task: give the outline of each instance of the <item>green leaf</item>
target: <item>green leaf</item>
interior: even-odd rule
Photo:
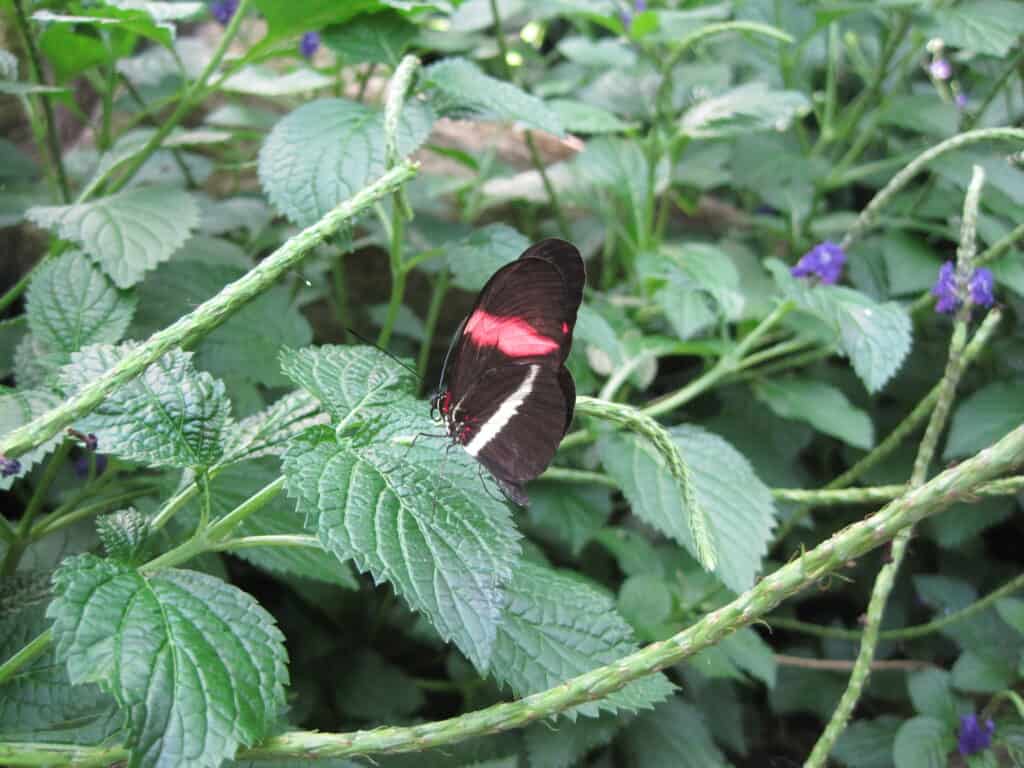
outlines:
[[[859,292],[840,286],[818,284],[812,285],[792,277],[787,267],[776,259],[769,259],[765,265],[785,295],[796,302],[799,307],[825,321],[835,332],[840,347],[850,360],[857,374],[869,392],[878,393],[900,368],[910,349],[912,341],[912,325],[906,310],[895,302],[879,304]]]
[[[637,123],[628,123],[621,120],[614,114],[600,107],[570,99],[554,99],[547,102],[547,106],[557,117],[566,131],[587,134],[620,133],[636,127]]]
[[[328,417],[320,408],[314,397],[304,390],[297,390],[283,396],[270,406],[228,427],[222,463],[228,463],[270,455],[281,455],[290,439],[310,426],[327,423]]]
[[[494,272],[507,263],[516,259],[530,244],[529,240],[514,228],[503,224],[490,224],[474,231],[460,240],[447,243],[442,247],[445,252],[449,268],[453,276],[452,284],[467,291],[476,292],[480,290]]]
[[[284,685],[288,682],[287,657],[282,636],[271,617],[251,596],[213,577],[187,570],[169,570],[147,577],[127,566],[84,554],[66,561],[53,577],[56,596],[46,613],[52,620],[57,657],[65,661],[72,683],[98,682],[113,693],[126,711],[132,739],[129,766],[218,766],[241,746],[251,745],[268,735],[284,705]]]
[[[269,28],[269,32],[264,43],[278,40],[285,37],[298,35],[306,31],[318,29],[329,24],[339,24],[359,14],[380,9],[381,3],[377,0],[348,0],[342,4],[332,0],[254,0],[253,5],[265,19]]]
[[[123,385],[106,398],[97,409],[77,422],[76,427],[84,433],[96,433],[100,450],[126,460],[157,466],[186,467],[207,467],[215,463],[222,453],[222,433],[229,416],[230,406],[223,383],[208,374],[194,370],[191,353],[173,349],[145,370],[143,375]],[[105,373],[135,348],[133,342],[115,346],[96,344],[73,354],[71,363],[60,372],[62,386],[72,396]]]
[[[121,724],[113,699],[94,685],[77,686],[73,688],[63,665],[56,663],[52,649],[22,668],[0,688],[0,732],[8,739],[21,739],[34,741],[69,740],[79,744],[97,743],[114,733]],[[19,571],[16,575],[6,578],[0,588],[0,662],[5,662],[48,628],[45,611],[50,598],[49,573],[40,571]]]
[[[785,131],[795,119],[807,114],[811,108],[810,102],[801,91],[775,91],[762,83],[749,83],[733,89],[719,96],[707,99],[690,108],[681,119],[681,131],[692,138],[715,138],[744,135],[757,131]]]
[[[966,49],[978,53],[1004,58],[1014,49],[1024,31],[1024,21],[1019,4],[1010,0],[968,0],[952,6],[939,8],[933,12],[934,22],[928,35],[942,38],[947,46]]]
[[[342,25],[330,27],[321,34],[323,43],[341,57],[347,65],[366,62],[397,67],[406,49],[416,36],[418,28],[393,10],[379,13],[360,15]]]
[[[25,215],[37,225],[54,231],[59,237],[76,242],[121,288],[130,287],[142,279],[146,271],[167,260],[188,238],[199,222],[199,209],[193,198],[185,191],[168,187],[144,187],[131,189],[91,202],[66,206],[32,207]]]
[[[745,458],[721,437],[693,426],[672,427],[669,432],[690,470],[699,502],[706,510],[719,561],[716,574],[726,586],[738,593],[751,587],[761,566],[776,518],[776,512],[769,489],[759,479]],[[616,480],[637,516],[679,543],[696,557],[696,548],[690,533],[682,491],[656,450],[646,441],[631,435],[615,433],[601,438],[597,445],[604,466]]]
[[[897,732],[893,747],[893,757],[895,768],[944,768],[947,764],[947,756],[956,742],[947,725],[940,720],[926,716],[919,716],[904,722]]]
[[[409,717],[423,706],[425,698],[413,679],[401,668],[389,662],[376,652],[366,649],[346,661],[346,667],[335,696],[339,711],[360,720],[374,722],[391,721]]]
[[[149,533],[148,519],[134,508],[131,507],[102,515],[96,519],[96,527],[98,536],[108,557],[131,564],[138,564]]]
[[[565,545],[574,557],[579,556],[585,546],[604,525],[611,514],[612,508],[608,490],[584,485],[540,481],[531,485],[530,494],[531,505],[527,510],[531,524]]]
[[[136,304],[134,295],[118,288],[80,252],[69,252],[45,262],[35,272],[26,294],[26,309],[29,329],[40,342],[58,353],[65,362],[72,353],[90,344],[102,342],[115,343],[121,339],[131,320]]]
[[[583,66],[601,69],[627,69],[636,63],[637,55],[634,49],[625,41],[609,37],[597,39],[580,36],[563,37],[558,43],[556,50],[568,59]]]
[[[874,445],[874,432],[871,420],[868,414],[852,405],[841,390],[833,386],[817,380],[787,377],[783,379],[758,381],[754,387],[755,395],[779,417],[806,422],[818,430],[864,450],[868,450]]]
[[[306,547],[263,546],[231,549],[231,553],[265,570],[278,573],[291,574],[352,589],[358,588],[350,568],[325,550]],[[222,517],[281,475],[280,460],[271,457],[242,462],[219,472],[211,483],[211,513],[214,518]],[[301,516],[295,513],[294,505],[282,494],[278,494],[261,508],[244,519],[232,532],[233,537],[306,533]],[[191,504],[194,517],[198,520],[199,504],[198,499]]]
[[[771,688],[775,687],[777,676],[777,664],[772,647],[762,639],[760,635],[752,629],[744,628],[733,633],[720,642],[717,647],[721,648],[737,667]]]
[[[294,302],[288,288],[280,284],[256,297],[195,345],[195,362],[198,367],[225,379],[241,378],[271,387],[287,386],[288,380],[272,362],[282,348],[307,346],[312,340],[312,329]],[[140,307],[132,327],[132,336],[144,338],[168,326],[244,274],[244,268],[200,261],[212,261],[214,254],[210,250],[195,251],[190,243],[171,262],[161,266],[140,285],[138,291]]]
[[[656,707],[653,712],[640,714],[622,733],[621,740],[628,759],[627,763],[634,768],[662,768],[667,765],[676,768],[723,768],[729,764],[714,742],[699,710],[678,695]]]
[[[1024,421],[1024,380],[992,382],[973,393],[959,404],[954,411],[943,457],[949,459],[972,455],[996,442]]]
[[[673,596],[668,587],[660,576],[648,572],[631,576],[624,580],[620,588],[617,602],[618,608],[625,619],[645,638],[655,638],[661,625],[669,620],[673,606]]]
[[[588,753],[611,742],[615,735],[624,726],[624,716],[605,713],[597,718],[584,718],[573,721],[563,718],[553,721],[542,721],[529,726],[525,731],[525,739],[530,768],[569,768],[576,765]]]
[[[833,753],[834,758],[848,768],[893,768],[893,747],[897,731],[903,722],[899,718],[887,715],[871,720],[857,720],[850,723],[837,740]]]
[[[232,75],[221,85],[221,89],[229,92],[273,98],[305,93],[328,87],[334,83],[333,79],[308,67],[303,67],[283,73],[269,67],[251,65],[245,67]]]
[[[1014,665],[993,655],[977,653],[972,650],[967,650],[959,656],[952,669],[952,683],[957,689],[974,693],[997,693],[1012,686],[1016,677]]]
[[[300,227],[312,224],[337,205],[383,174],[385,167],[384,112],[359,103],[342,99],[320,99],[305,104],[287,115],[278,122],[265,141],[259,153],[259,174],[262,186],[273,205]],[[434,121],[433,111],[419,102],[412,101],[402,110],[397,136],[399,153],[404,156],[411,153],[426,140]]]
[[[996,602],[996,608],[999,615],[1005,622],[1016,630],[1020,634],[1024,635],[1024,599],[1007,597],[1001,599]]]
[[[486,118],[517,121],[531,127],[561,136],[565,131],[556,114],[540,99],[523,91],[511,84],[485,75],[474,63],[462,58],[452,57],[433,64],[423,70],[423,78],[427,86],[435,89],[435,106],[441,114],[472,115]]]
[[[151,15],[139,10],[117,8],[110,5],[104,6],[89,5],[88,10],[72,14],[60,14],[45,10],[39,10],[32,14],[31,20],[46,24],[89,25],[100,27],[114,27],[152,40],[167,48],[172,48],[175,32],[173,24],[155,22]]]
[[[896,231],[883,233],[881,243],[882,252],[885,263],[890,294],[896,296],[905,295],[928,290],[935,284],[941,263],[934,252],[922,241],[905,233]]]
[[[958,712],[957,703],[950,686],[951,682],[950,673],[945,670],[935,668],[914,671],[908,677],[907,682],[911,700],[918,714],[927,715],[951,725],[956,725]]]
[[[4,437],[13,430],[26,424],[60,404],[60,398],[47,390],[10,390],[0,395],[0,438]],[[38,447],[18,457],[22,469],[15,475],[0,478],[0,490],[9,490],[16,479],[25,476],[31,468],[57,447],[64,437],[60,432]]]
[[[492,674],[519,697],[544,690],[597,667],[612,663],[638,649],[629,625],[619,616],[611,599],[578,575],[556,571],[536,564],[520,562],[507,589],[508,601],[503,620],[499,627],[492,662]],[[648,708],[670,695],[675,688],[661,673],[629,683],[624,689],[596,702],[579,705],[570,713],[594,717],[600,712]]]

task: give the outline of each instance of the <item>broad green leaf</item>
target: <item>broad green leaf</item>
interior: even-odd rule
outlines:
[[[657,260],[651,276],[656,276],[662,268],[666,285],[657,293],[656,298],[670,323],[681,339],[688,339],[710,326],[720,317],[730,320],[738,320],[743,312],[745,301],[741,290],[739,273],[729,255],[717,247],[696,243],[679,248],[663,247],[660,253],[665,257]]]
[[[330,553],[318,548],[265,546],[261,547],[247,547],[229,550],[233,554],[271,572],[291,574],[348,588],[355,589],[357,585],[349,566],[340,562]],[[280,460],[272,457],[241,462],[218,473],[211,483],[211,517],[221,518],[281,475]],[[233,531],[233,537],[307,533],[303,526],[301,517],[295,514],[294,505],[284,494],[278,494],[265,505],[242,521]],[[198,518],[199,500],[192,502],[192,513]]]
[[[88,11],[75,14],[61,14],[46,10],[37,10],[31,17],[33,21],[45,24],[89,25],[99,27],[114,27],[152,40],[167,48],[171,48],[175,34],[175,28],[173,24],[155,20],[149,13],[132,8],[120,8],[111,3],[105,6],[95,5],[88,6]]]
[[[754,390],[757,397],[777,415],[783,418],[804,421],[819,430],[858,448],[868,450],[874,445],[874,428],[868,414],[852,405],[841,390],[822,381],[792,377],[771,380],[765,379],[756,383]]]
[[[434,105],[441,114],[472,115],[490,119],[511,120],[557,135],[563,135],[563,127],[556,114],[540,99],[507,82],[493,78],[483,73],[474,63],[462,58],[446,58],[424,69],[423,78],[426,85],[435,89]]]
[[[908,675],[907,682],[911,700],[918,714],[930,716],[954,726],[957,721],[957,703],[951,689],[950,673],[942,669],[934,668],[914,671]]]
[[[0,688],[0,731],[9,739],[40,741],[58,740],[86,744],[99,742],[117,730],[121,721],[112,698],[94,685],[72,686],[64,666],[57,663],[52,649],[23,667]],[[6,578],[0,588],[0,663],[5,662],[48,628],[45,611],[50,598],[49,573],[41,571],[19,571],[16,575]]]
[[[620,133],[636,127],[637,123],[628,123],[621,120],[614,114],[600,107],[570,99],[553,99],[548,102],[548,106],[558,118],[566,131],[587,134]]]
[[[599,137],[587,143],[585,150],[574,158],[572,167],[582,183],[582,190],[578,193],[592,206],[594,187],[612,196],[627,221],[631,221],[634,228],[641,228],[644,212],[651,207],[650,190],[650,166],[642,150],[636,142],[610,137]]]
[[[139,563],[145,549],[146,540],[149,534],[148,518],[132,507],[101,515],[96,520],[97,534],[108,557],[117,560],[131,564]]]
[[[131,320],[136,304],[134,295],[117,287],[93,264],[81,252],[68,252],[54,259],[45,261],[35,272],[26,294],[26,310],[30,332],[43,344],[59,353],[66,362],[71,353],[93,343],[115,343],[121,339]]]
[[[786,131],[792,122],[810,111],[812,105],[801,91],[778,91],[760,83],[749,83],[733,89],[719,96],[707,99],[690,108],[681,119],[681,131],[692,138],[704,139],[743,135],[758,131]]]
[[[545,690],[594,668],[614,662],[638,649],[629,625],[619,616],[611,599],[578,575],[558,572],[536,564],[521,562],[507,588],[508,602],[495,645],[491,671],[496,678],[520,696]],[[570,713],[594,717],[601,711],[632,710],[649,707],[671,695],[675,687],[659,673],[633,682],[610,696],[593,703],[579,705]]]
[[[937,256],[922,240],[913,237],[903,232],[885,232],[881,239],[882,254],[885,262],[890,295],[899,296],[928,290],[935,284],[941,264]]]
[[[60,398],[52,392],[40,389],[9,390],[0,395],[0,438],[4,437],[13,430],[26,424],[60,404]],[[41,445],[18,457],[21,467],[20,472],[15,475],[0,478],[0,490],[9,490],[16,479],[25,476],[31,468],[58,446],[64,436],[59,433]]]
[[[14,374],[14,360],[17,348],[27,334],[27,319],[24,314],[18,317],[0,320],[0,378],[6,379]]]
[[[644,639],[655,638],[662,624],[670,618],[673,605],[672,593],[661,577],[649,572],[628,577],[621,585],[617,601],[619,611]]]
[[[977,653],[972,650],[967,650],[957,658],[953,666],[951,676],[953,685],[959,690],[975,693],[985,693],[994,694],[1012,687],[1017,676],[1015,666],[1004,659],[991,655]]]
[[[296,499],[309,527],[316,530],[323,546],[343,561],[352,560],[360,571],[369,572],[377,582],[388,581],[413,609],[423,612],[443,639],[454,641],[479,670],[486,670],[491,661],[506,601],[504,588],[512,576],[520,545],[506,505],[489,497],[463,457],[445,459],[440,451],[361,441],[352,426],[353,439],[336,439],[334,429],[314,426],[294,439],[283,457],[288,494]],[[364,379],[362,402],[348,413],[367,421],[384,421],[375,411],[383,410],[386,389]],[[387,406],[391,419],[408,418],[411,435],[428,427],[424,403],[409,399],[404,403],[395,399]],[[331,396],[337,403],[354,392],[355,381],[339,382]],[[398,377],[379,366],[376,372],[382,381]]]
[[[885,715],[872,720],[854,720],[842,733],[836,743],[832,754],[838,762],[848,768],[893,768],[893,747],[896,734],[903,721],[893,716]]]
[[[590,486],[542,481],[531,485],[531,502],[528,512],[530,523],[565,545],[572,556],[578,556],[585,546],[604,525],[611,514],[612,508],[608,490]]]
[[[269,98],[306,93],[327,87],[333,84],[335,80],[308,67],[304,67],[283,73],[270,68],[256,65],[251,65],[243,68],[225,80],[221,88],[226,91]]]
[[[738,668],[771,688],[775,687],[777,676],[777,664],[772,647],[756,632],[750,628],[743,628],[728,636],[718,644]]]
[[[895,375],[909,352],[912,342],[912,325],[906,310],[894,301],[879,305],[863,294],[845,287],[830,285],[814,285],[791,276],[787,267],[776,259],[770,259],[765,264],[786,296],[796,302],[799,307],[823,320],[835,333],[840,348],[850,360],[855,371],[869,392],[876,393]]]
[[[381,6],[380,0],[350,0],[340,3],[335,0],[255,0],[252,4],[268,23],[269,31],[264,43],[271,42],[290,36],[294,36],[332,24],[339,24],[354,16],[365,12],[379,10]]]
[[[146,187],[130,189],[92,202],[66,206],[30,208],[26,216],[39,226],[52,230],[61,238],[75,242],[122,288],[130,287],[142,279],[146,271],[167,260],[187,239],[199,220],[199,210],[193,198],[183,190],[166,187]]]
[[[597,39],[579,36],[564,37],[558,42],[557,51],[570,60],[584,66],[602,69],[627,69],[636,63],[637,55],[634,49],[625,41],[609,37]]]
[[[252,745],[269,734],[284,705],[284,685],[288,682],[287,657],[282,636],[271,617],[251,596],[213,577],[186,570],[168,570],[146,577],[128,566],[87,554],[67,560],[53,577],[56,596],[46,613],[52,620],[57,657],[66,662],[72,683],[97,682],[114,694],[126,712],[132,737],[129,766],[218,766],[241,746]]]
[[[625,718],[622,714],[616,715],[606,713],[597,718],[578,718],[573,722],[564,717],[553,722],[545,720],[528,726],[525,731],[525,740],[530,768],[572,768],[588,753],[609,744],[616,734],[625,725]]]
[[[192,353],[172,350],[146,369],[144,373],[114,391],[94,411],[77,422],[76,427],[86,433],[96,433],[100,451],[127,460],[156,466],[187,467],[209,467],[222,455],[222,434],[231,409],[223,383],[204,372],[196,372],[192,362]],[[104,374],[134,349],[134,343],[125,343],[116,347],[101,344],[93,345],[73,354],[71,361],[60,373],[63,388],[71,396]]]
[[[322,41],[349,65],[366,62],[397,67],[406,49],[416,36],[418,28],[397,12],[385,11],[380,13],[360,15],[342,25],[330,27],[322,32]]]
[[[426,336],[424,323],[408,305],[402,304],[399,308],[392,327],[393,335],[405,337],[421,343],[425,341]],[[390,305],[383,303],[366,306],[366,313],[370,322],[376,327],[381,328],[386,324]]]
[[[699,710],[678,695],[649,712],[642,714],[629,724],[622,734],[621,739],[629,765],[633,768],[662,768],[667,765],[676,768],[724,768],[729,764],[715,744]]]
[[[167,2],[155,0],[105,0],[106,5],[128,10],[136,10],[144,12],[157,22],[189,20],[201,13],[206,6],[201,2],[189,2],[185,1]]]
[[[758,478],[745,458],[721,437],[693,426],[677,426],[668,430],[691,472],[698,500],[706,511],[719,562],[715,573],[726,586],[738,593],[751,587],[761,566],[775,522],[776,512],[769,489]],[[689,531],[688,516],[681,488],[669,471],[660,455],[647,441],[631,435],[616,433],[600,438],[598,447],[602,462],[630,502],[634,514],[685,547],[696,556],[696,548]]]
[[[311,426],[328,423],[328,416],[320,408],[318,401],[305,390],[296,390],[283,396],[267,408],[228,426],[222,464],[271,455],[280,455],[291,438]]]
[[[1024,18],[1019,4],[1010,0],[968,0],[949,7],[940,7],[933,12],[934,21],[928,34],[942,38],[946,45],[996,57],[1006,57],[1019,42],[1020,37],[1024,32]]]
[[[109,61],[109,50],[97,36],[84,33],[76,33],[70,24],[49,24],[42,32],[39,38],[40,49],[54,70],[55,80],[58,84],[66,82],[77,75],[93,67]]]
[[[528,239],[514,228],[503,224],[491,224],[474,231],[462,239],[443,246],[453,279],[453,284],[467,291],[476,292],[480,290],[494,272],[507,263],[516,259],[530,244]]]
[[[335,700],[340,711],[349,716],[360,720],[374,722],[387,722],[409,717],[423,706],[425,699],[415,680],[402,668],[389,662],[373,650],[366,649],[352,658],[346,660],[345,669],[335,695]]]
[[[319,99],[305,104],[287,115],[278,122],[265,141],[259,153],[259,176],[264,190],[275,207],[300,227],[312,224],[341,202],[355,194],[385,171],[385,142],[383,126],[383,112],[360,103],[341,99]],[[410,154],[426,140],[434,121],[433,112],[420,102],[412,101],[403,109],[398,130],[398,150],[401,155]]]
[[[955,739],[950,728],[940,720],[926,716],[919,716],[904,722],[897,732],[893,747],[893,759],[895,768],[943,768],[948,765],[947,755],[955,745]]]
[[[312,341],[312,329],[292,299],[289,289],[280,284],[256,297],[195,345],[195,362],[198,367],[224,379],[241,378],[271,387],[287,386],[288,381],[273,362],[283,347],[304,347]],[[204,262],[214,258],[212,251],[194,251],[190,242],[170,263],[161,266],[138,287],[140,306],[131,332],[136,338],[144,338],[168,326],[244,274],[245,268]]]
[[[950,101],[935,98],[933,93],[922,92],[913,94],[901,94],[888,97],[879,113],[879,124],[889,127],[895,126],[915,134],[923,134],[940,140],[958,131],[959,111],[955,104]]]
[[[927,519],[922,526],[923,531],[941,547],[951,550],[959,549],[972,539],[988,529],[1003,522],[1012,516],[1017,508],[1015,500],[1004,497],[973,499],[966,503],[955,504],[944,513]]]
[[[953,414],[951,426],[943,456],[948,459],[971,455],[993,444],[1024,421],[1024,380],[991,382],[966,398],[957,406]]]
[[[1006,597],[996,601],[996,608],[999,615],[1008,625],[1012,627],[1019,633],[1024,635],[1024,600],[1017,598]]]
[[[336,422],[347,422],[385,412],[392,403],[405,399],[416,386],[415,376],[397,365],[384,353],[376,348],[363,346],[322,346],[317,348],[284,351],[281,356],[281,366],[286,376],[314,396]]]

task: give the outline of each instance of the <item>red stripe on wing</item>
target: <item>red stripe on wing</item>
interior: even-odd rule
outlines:
[[[478,308],[470,317],[463,332],[479,347],[496,347],[505,354],[511,357],[529,357],[546,355],[557,351],[560,346],[559,342],[541,334],[528,323],[516,317],[503,317],[492,315]]]

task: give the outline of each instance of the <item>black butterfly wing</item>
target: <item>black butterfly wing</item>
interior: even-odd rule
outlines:
[[[555,370],[540,363],[512,363],[487,371],[455,405],[455,418],[468,417],[469,431],[464,448],[488,469],[499,481],[517,487],[541,474],[551,462],[570,421],[574,403],[574,392],[571,377],[566,369]]]

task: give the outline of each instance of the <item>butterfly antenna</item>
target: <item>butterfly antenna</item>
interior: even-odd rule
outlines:
[[[389,357],[402,367],[414,375],[422,384],[422,378],[417,371],[405,363],[395,355],[364,336],[351,327],[346,327],[347,332],[351,334],[365,343],[377,349]]]
[[[462,320],[462,321],[453,335],[443,361],[439,382],[440,381],[442,386],[445,380],[445,375],[451,354],[455,346],[457,340],[461,338],[464,327],[468,319],[468,316]]]

